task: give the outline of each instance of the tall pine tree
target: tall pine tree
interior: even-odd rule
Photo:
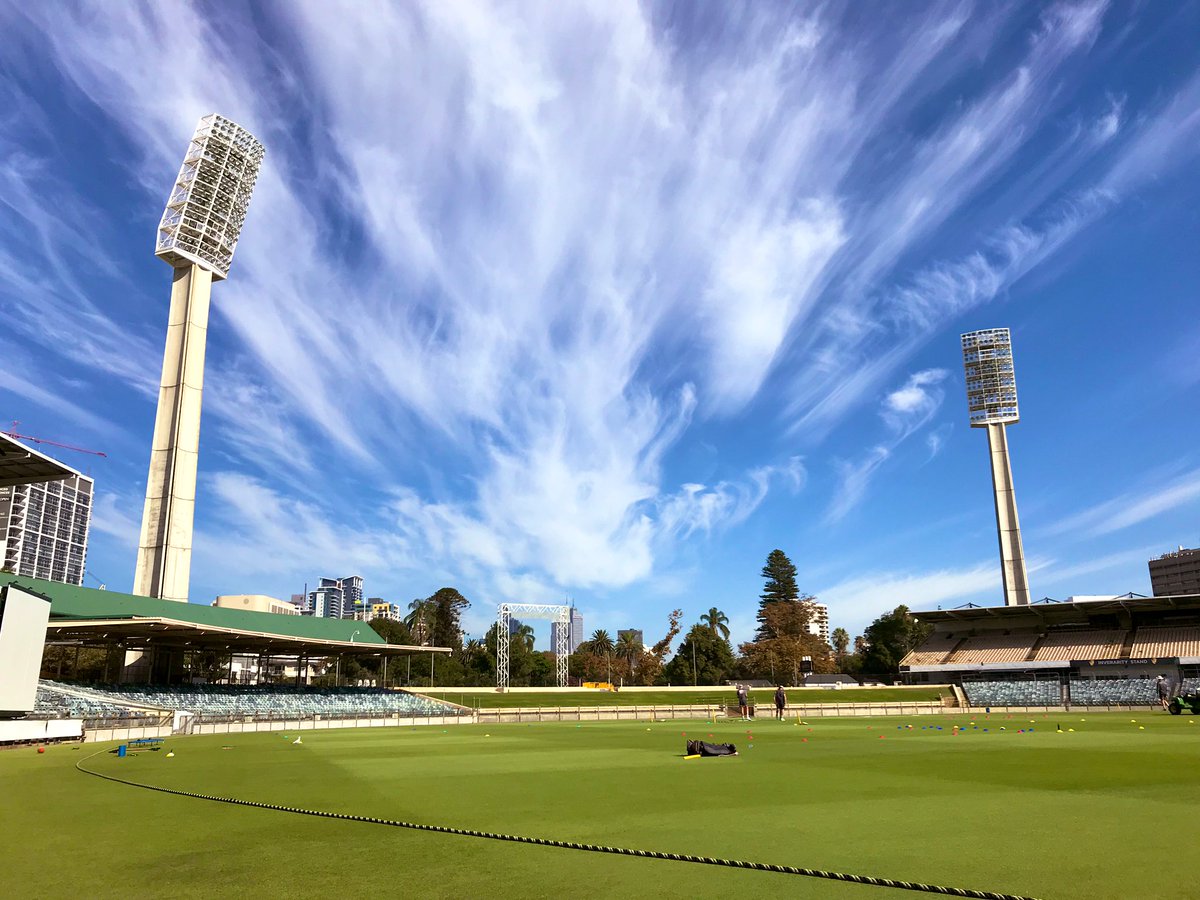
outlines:
[[[757,614],[758,628],[756,640],[773,637],[764,612],[768,604],[784,601],[795,601],[800,599],[796,579],[796,567],[782,550],[776,548],[769,555],[761,573],[765,581],[763,592],[760,596],[760,606]]]

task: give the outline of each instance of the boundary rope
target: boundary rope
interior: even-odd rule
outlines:
[[[112,782],[162,793],[208,801],[322,818],[350,821],[429,832],[565,849],[776,873],[981,900],[1037,900],[1033,898],[999,892],[967,889],[939,885],[817,869],[693,855],[616,847],[417,823],[279,805],[198,793],[138,782],[84,768],[83,764],[96,756],[111,751],[99,750],[74,764],[79,772]]]

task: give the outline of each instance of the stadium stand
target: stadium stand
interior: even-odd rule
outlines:
[[[1048,706],[1059,705],[1062,701],[1060,684],[1057,679],[1010,681],[972,681],[963,683],[963,688],[967,695],[969,704],[976,707],[1035,706]]]
[[[87,719],[106,718],[130,718],[144,715],[143,711],[131,709],[125,706],[91,697],[62,691],[60,686],[44,681],[38,684],[34,713],[38,717],[83,718]]]
[[[944,663],[948,654],[961,642],[961,637],[953,634],[940,634],[936,633],[931,635],[920,647],[909,652],[902,664],[908,666],[920,666],[939,665]]]
[[[1108,629],[1106,630],[1091,630],[1048,632],[1042,640],[1031,658],[1035,661],[1119,659],[1123,641],[1127,632],[1122,629]]]
[[[86,689],[91,695],[104,698],[115,706],[123,703],[196,713],[202,718],[240,716],[282,718],[305,718],[314,716],[341,717],[380,715],[421,718],[466,715],[471,712],[452,704],[405,692],[370,688],[345,687],[331,688],[299,688],[274,685],[253,686],[200,685],[162,686],[112,684],[101,686],[90,686]]]
[[[1142,627],[1137,630],[1134,640],[1131,655],[1140,658],[1183,657],[1200,657],[1200,627]]]
[[[1035,635],[1027,634],[982,634],[969,637],[945,662],[950,665],[976,665],[1023,662],[1027,659],[1033,647]]]
[[[1085,706],[1130,705],[1156,704],[1158,701],[1154,678],[1130,678],[1128,679],[1084,679],[1072,680],[1070,686],[1071,704]]]

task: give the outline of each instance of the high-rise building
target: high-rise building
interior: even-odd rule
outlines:
[[[206,340],[212,282],[227,277],[265,150],[252,134],[226,118],[213,114],[201,119],[191,139],[158,228],[155,254],[173,267],[172,292],[134,584],[134,594],[185,602],[188,598]]]
[[[1170,552],[1148,562],[1153,596],[1171,596],[1200,594],[1200,549],[1186,549],[1181,546],[1177,550]]]
[[[1006,425],[1020,422],[1010,333],[1007,327],[977,331],[960,335],[971,428],[987,428],[1005,605],[1029,605],[1029,590],[1006,434]]]
[[[570,621],[568,625],[563,626],[556,622],[551,622],[551,636],[550,647],[558,647],[558,632],[560,628],[566,627],[568,631],[568,653],[574,653],[580,644],[584,642],[583,618],[578,609],[572,607],[570,613]]]
[[[824,642],[829,643],[830,637],[828,606],[813,601],[803,601],[810,615],[808,627],[809,633],[820,637]]]
[[[349,576],[342,578],[333,578],[323,577],[319,579],[317,588],[309,593],[308,607],[310,616],[353,619],[358,614],[365,618],[367,608],[364,602],[363,581],[362,576]]]
[[[77,474],[64,480],[0,487],[0,556],[4,568],[21,575],[77,585],[83,585],[85,571],[93,493],[93,479]]]
[[[380,618],[397,621],[403,618],[398,607],[394,604],[385,601],[381,598],[369,598],[367,602],[370,608],[369,618],[368,621]]]

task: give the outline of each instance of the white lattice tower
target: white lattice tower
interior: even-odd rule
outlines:
[[[503,691],[509,688],[510,644],[510,629],[513,616],[518,616],[524,619],[535,619],[548,620],[559,625],[558,629],[551,629],[554,633],[554,651],[556,663],[556,681],[558,687],[567,687],[571,606],[513,603],[505,603],[498,606],[497,629],[497,689]]]

